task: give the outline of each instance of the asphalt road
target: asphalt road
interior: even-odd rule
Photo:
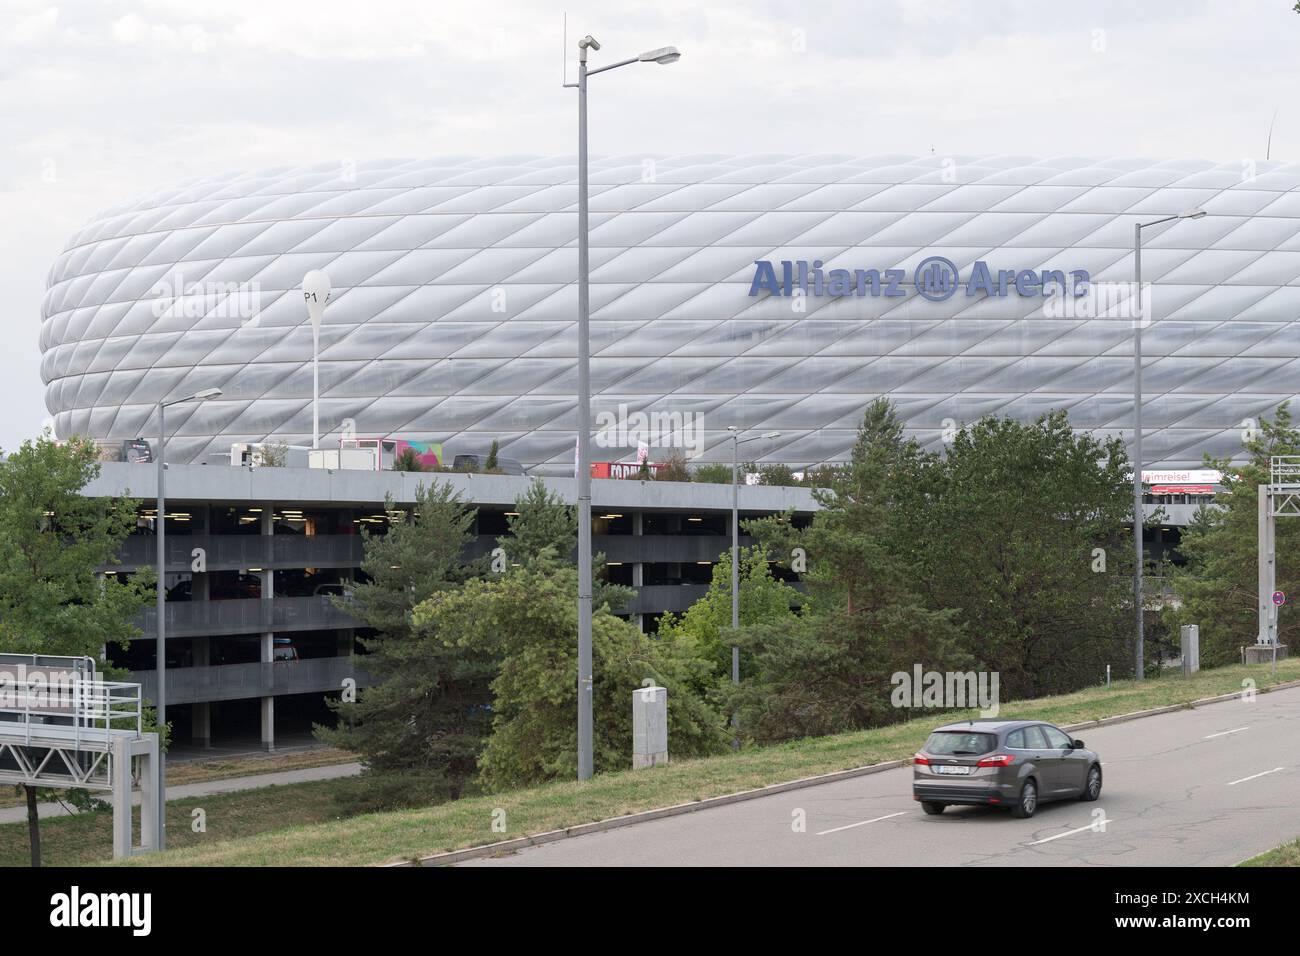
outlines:
[[[900,865],[909,866],[1228,866],[1300,835],[1300,687],[1258,696],[1253,702],[1235,700],[1073,734],[1101,755],[1105,776],[1102,798],[1094,803],[1072,801],[1044,804],[1031,820],[1016,820],[1005,811],[949,807],[941,817],[927,817],[911,798],[911,767],[569,839],[462,864],[484,866]],[[793,829],[799,811],[807,822],[803,833]],[[1104,828],[1093,815],[1104,811]]]

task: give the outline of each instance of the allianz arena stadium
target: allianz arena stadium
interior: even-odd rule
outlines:
[[[1239,452],[1242,428],[1296,395],[1300,376],[1300,165],[1078,158],[853,156],[824,154],[605,158],[591,162],[592,415],[674,415],[694,430],[696,460],[731,460],[728,425],[781,433],[746,445],[745,457],[799,467],[846,458],[865,405],[879,394],[892,398],[911,435],[936,450],[952,427],[990,413],[1026,420],[1063,407],[1077,430],[1132,438],[1134,318],[1070,309],[1084,291],[1133,280],[1133,226],[1199,207],[1208,214],[1143,230],[1142,279],[1154,284],[1143,330],[1144,457],[1149,466],[1176,468]],[[57,433],[113,440],[151,436],[157,401],[219,386],[221,398],[169,411],[169,459],[201,462],[244,440],[310,444],[312,428],[312,334],[299,286],[308,270],[325,270],[333,287],[320,335],[320,418],[325,448],[347,427],[360,436],[442,442],[446,455],[482,453],[496,439],[502,454],[542,473],[573,473],[578,338],[575,159],[509,156],[320,165],[204,178],[108,209],[74,236],[49,273],[41,339],[46,400]],[[635,454],[635,434],[592,450],[611,462]],[[928,282],[935,264],[953,271],[936,286]]]

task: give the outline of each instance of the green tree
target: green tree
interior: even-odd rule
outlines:
[[[378,633],[361,641],[367,653],[357,661],[381,682],[360,692],[355,704],[335,699],[329,705],[337,717],[337,728],[316,727],[318,738],[361,755],[367,785],[356,792],[354,809],[380,809],[457,798],[473,783],[478,756],[490,727],[489,684],[498,667],[495,658],[452,648],[428,629],[413,629],[410,612],[433,595],[452,591],[481,569],[481,563],[465,564],[462,554],[472,541],[473,509],[463,503],[448,483],[435,481],[430,487],[419,486],[411,515],[394,517],[385,536],[364,533],[362,569],[369,579],[339,605]],[[396,513],[391,499],[386,510]]]
[[[494,439],[491,443],[487,458],[484,465],[484,471],[488,473],[495,473],[499,472],[499,441]]]
[[[659,620],[658,635],[661,639],[676,641],[693,646],[695,654],[710,664],[712,677],[730,680],[732,636],[731,623],[731,549],[726,548],[713,566],[711,582],[706,593],[681,615],[666,614]],[[741,549],[738,600],[739,620],[742,627],[764,624],[784,625],[795,616],[804,599],[798,590],[773,575],[767,552],[760,545]],[[742,678],[747,677],[750,668],[747,660],[742,660]]]
[[[82,489],[99,474],[98,451],[91,440],[75,438],[62,445],[44,437],[24,444],[0,463],[0,652],[98,657],[106,644],[122,645],[140,633],[131,620],[153,597],[153,573],[145,571],[126,583],[113,576],[97,577],[96,568],[114,563],[120,547],[135,525],[138,502],[131,499],[107,499],[83,496]],[[32,866],[40,866],[39,788],[25,787]],[[121,676],[109,667],[108,676]]]
[[[957,609],[967,651],[986,669],[999,672],[1002,692],[1011,697],[1031,697],[1072,690],[1097,682],[1109,662],[1122,674],[1132,663],[1131,533],[1126,531],[1131,519],[1129,461],[1118,437],[1102,442],[1086,434],[1074,434],[1064,411],[1055,411],[1029,423],[988,416],[958,432],[943,461],[933,461],[927,491],[931,498],[915,531],[923,592],[929,605]]]
[[[413,617],[415,624],[454,653],[494,658],[503,662],[492,684],[492,732],[480,760],[480,783],[490,791],[501,790],[576,776],[577,648],[576,569],[547,551],[499,576],[469,582],[461,589],[437,593],[416,608]],[[669,690],[669,754],[683,758],[721,752],[725,747],[724,718],[694,689],[707,666],[673,642],[658,642],[641,634],[637,628],[598,605],[593,612],[593,662],[594,760],[597,773],[626,768],[631,764],[631,694],[647,677]]]
[[[1199,624],[1202,666],[1224,665],[1239,660],[1239,647],[1254,644],[1258,633],[1258,486],[1270,482],[1270,457],[1277,455],[1300,455],[1300,430],[1295,425],[1287,403],[1281,404],[1272,420],[1262,418],[1258,429],[1242,443],[1248,459],[1237,467],[1228,459],[1206,459],[1206,467],[1222,471],[1227,493],[1216,498],[1214,507],[1201,509],[1193,522],[1183,531],[1178,551],[1188,560],[1186,566],[1170,572],[1181,606],[1167,606],[1164,617],[1172,632],[1181,624]],[[1275,522],[1276,586],[1290,594],[1300,594],[1300,564],[1294,557],[1300,550],[1300,519],[1279,518]],[[1287,605],[1278,614],[1279,642],[1295,648],[1300,640],[1300,623]]]

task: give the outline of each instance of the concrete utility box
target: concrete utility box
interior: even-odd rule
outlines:
[[[665,687],[653,686],[633,690],[633,769],[640,769],[668,763],[667,734],[667,691]]]
[[[1185,675],[1189,675],[1199,671],[1199,625],[1182,625],[1180,629],[1180,640],[1182,659],[1182,670]]]

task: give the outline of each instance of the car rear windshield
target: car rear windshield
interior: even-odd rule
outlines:
[[[929,754],[940,755],[980,755],[993,750],[997,744],[997,738],[994,734],[963,731],[940,731],[932,734],[925,744],[924,751]]]

